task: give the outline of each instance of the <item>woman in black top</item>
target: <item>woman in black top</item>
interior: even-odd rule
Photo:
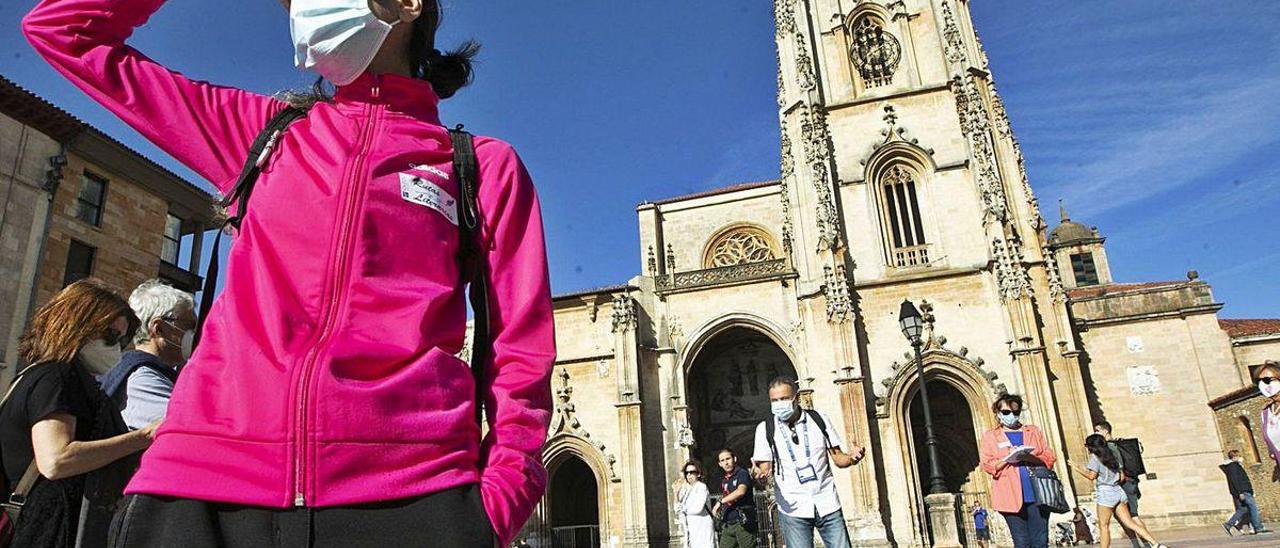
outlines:
[[[14,381],[9,398],[0,409],[0,455],[9,493],[13,492],[34,459],[39,474],[17,521],[13,547],[64,547],[79,546],[106,546],[107,526],[124,484],[133,468],[130,457],[149,446],[156,424],[129,433],[115,407],[101,391],[94,377],[103,374],[118,362],[124,344],[131,339],[138,323],[125,300],[103,283],[89,279],[71,284],[38,310],[21,339],[19,351],[27,366]]]

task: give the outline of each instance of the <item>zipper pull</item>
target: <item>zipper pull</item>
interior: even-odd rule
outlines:
[[[304,494],[300,491],[295,494],[294,505],[296,507],[304,507],[306,506]]]

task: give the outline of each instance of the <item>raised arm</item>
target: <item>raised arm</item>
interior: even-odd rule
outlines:
[[[261,95],[193,80],[162,66],[124,43],[162,4],[164,0],[44,0],[22,20],[23,32],[36,51],[67,79],[166,152],[226,192],[238,174],[254,137],[283,103]]]
[[[482,487],[486,509],[502,545],[509,542],[540,501],[546,486],[546,473],[540,458],[550,419],[551,399],[549,378],[556,353],[547,263],[539,203],[527,170],[510,146],[495,140],[477,142],[481,179],[478,204],[484,223],[482,234],[488,265],[492,361],[486,366],[488,385],[484,403],[490,428],[482,444],[484,463]]]

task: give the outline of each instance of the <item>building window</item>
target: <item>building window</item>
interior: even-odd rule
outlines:
[[[705,264],[705,268],[714,268],[769,261],[777,257],[770,242],[770,237],[763,231],[753,228],[739,228],[719,237],[711,247]]]
[[[168,214],[167,216],[162,245],[161,256],[162,260],[172,265],[177,265],[181,249],[181,245],[182,231],[181,233],[182,220],[172,214]]]
[[[1245,444],[1245,448],[1250,458],[1249,462],[1255,464],[1261,462],[1259,449],[1248,417],[1238,417],[1239,421],[1238,425],[1240,430],[1239,434]]]
[[[882,214],[885,220],[894,266],[900,268],[925,266],[929,263],[927,244],[925,237],[917,193],[917,185],[914,175],[902,165],[895,165],[888,170],[880,182],[883,197],[882,204]]]
[[[76,217],[87,223],[96,226],[100,226],[107,184],[106,179],[85,170],[82,177],[82,184],[77,197],[77,204]]]
[[[862,17],[853,26],[853,41],[850,54],[853,62],[867,89],[890,83],[901,58],[901,45],[893,35],[883,30],[882,25],[868,17]]]
[[[72,239],[68,254],[63,283],[64,287],[74,282],[92,275],[96,252],[96,248]]]
[[[1092,253],[1071,254],[1071,261],[1075,280],[1078,287],[1098,285],[1099,281],[1095,264],[1093,258]]]

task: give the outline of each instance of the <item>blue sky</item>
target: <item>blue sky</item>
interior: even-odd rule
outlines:
[[[1055,201],[1065,199],[1073,219],[1100,227],[1107,239],[1109,257],[1117,281],[1178,280],[1194,268],[1213,285],[1227,317],[1280,317],[1280,292],[1274,288],[1280,264],[1280,164],[1269,161],[1280,142],[1280,6],[1267,1],[995,2],[973,2],[972,10],[1015,131],[1023,145],[1031,181],[1048,216],[1056,222]],[[778,171],[772,4],[761,0],[710,0],[703,2],[464,2],[448,1],[443,44],[471,36],[484,43],[476,84],[443,105],[445,120],[512,141],[537,180],[544,205],[554,290],[560,292],[625,281],[641,269],[634,208],[640,202],[741,182],[776,178]],[[171,1],[132,41],[137,48],[192,77],[268,92],[309,85],[310,77],[293,69],[286,15],[274,0]],[[0,2],[0,72],[189,178],[196,178],[58,77],[34,55],[16,30],[32,0]]]

